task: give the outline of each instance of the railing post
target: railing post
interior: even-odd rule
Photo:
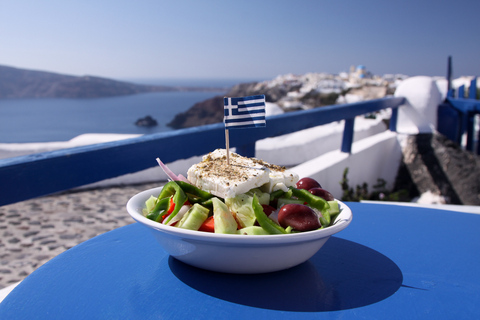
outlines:
[[[474,146],[474,137],[475,129],[474,131],[475,120],[475,116],[473,112],[466,111],[465,115],[467,124],[466,123],[466,128],[467,134],[466,149],[473,152]]]
[[[475,112],[473,112],[467,111],[466,115],[467,119],[467,129],[466,127],[467,133],[467,138],[466,149],[470,151],[474,152],[475,120]],[[474,101],[477,97],[477,91],[476,78],[472,79],[470,84],[468,96],[469,99],[474,99]]]
[[[452,58],[453,57],[449,56],[447,62],[447,92],[450,92],[452,89]]]
[[[447,66],[447,98],[453,98],[454,96],[454,90],[452,87],[452,57],[450,56],[448,57]]]
[[[476,99],[477,93],[476,77],[471,81],[469,89],[469,96],[467,96],[471,99]]]
[[[398,107],[396,108],[392,108],[391,111],[391,116],[389,126],[389,130],[393,132],[396,132],[397,128],[398,112]]]
[[[341,151],[345,153],[351,153],[352,143],[353,143],[354,127],[354,118],[349,118],[351,119],[345,119],[344,129],[342,142]]]
[[[463,85],[459,87],[458,90],[458,94],[457,98],[463,98],[461,99],[465,98],[465,86]]]

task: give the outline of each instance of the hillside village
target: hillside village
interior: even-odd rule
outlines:
[[[293,109],[306,109],[325,105],[347,103],[380,98],[393,94],[398,84],[409,76],[398,74],[395,75],[391,74],[382,76],[374,75],[365,68],[362,64],[356,67],[352,66],[349,73],[343,72],[338,74],[318,73],[309,73],[302,75],[287,74],[278,76],[272,80],[257,83],[253,90],[260,91],[270,92],[272,88],[283,89],[287,92],[285,95],[276,99],[271,99],[286,111]]]
[[[397,86],[409,76],[399,74],[379,76],[371,74],[363,65],[351,67],[349,72],[343,72],[338,74],[318,73],[309,73],[302,75],[287,74],[278,76],[273,79],[260,82],[241,83],[231,88],[226,96],[234,97],[264,94],[268,103],[273,103],[286,112],[309,109],[328,105],[352,103],[362,101],[382,98],[393,94]],[[222,122],[223,118],[223,96],[218,96],[198,103],[185,112],[178,114],[167,126],[177,129]]]

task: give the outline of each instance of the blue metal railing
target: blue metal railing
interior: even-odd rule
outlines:
[[[224,123],[215,124],[142,136],[137,138],[60,150],[0,160],[0,206],[66,190],[106,179],[140,171],[155,166],[155,158],[159,157],[166,163],[205,154],[217,148],[225,148]],[[278,136],[345,119],[345,125],[341,151],[350,153],[354,132],[354,117],[386,109],[392,109],[392,116],[390,122],[390,130],[395,131],[398,107],[405,103],[405,98],[397,97],[373,100],[351,104],[323,107],[305,111],[294,112],[268,117],[266,128],[247,130],[234,130],[230,135],[230,144],[240,154],[251,157],[255,156],[255,142],[261,139]]]
[[[448,90],[446,101],[439,106],[438,111],[438,122],[437,127],[438,131],[461,146],[463,135],[466,135],[466,142],[465,149],[480,154],[480,142],[478,144],[475,152],[475,140],[480,141],[480,131],[476,133],[475,130],[475,117],[480,114],[480,100],[477,99],[477,81],[475,77],[470,84],[467,98],[465,98],[465,86],[459,87],[456,97],[455,96],[454,88]],[[475,133],[478,136],[475,138]]]

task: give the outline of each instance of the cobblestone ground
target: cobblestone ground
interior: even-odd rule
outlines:
[[[0,207],[0,289],[22,280],[36,269],[49,260],[68,249],[80,243],[98,235],[114,229],[134,222],[127,212],[125,207],[128,200],[138,192],[161,185],[160,183],[151,183],[147,184],[78,191],[71,191],[66,193],[38,198]]]

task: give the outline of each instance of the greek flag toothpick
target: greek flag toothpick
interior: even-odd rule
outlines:
[[[242,128],[263,127],[266,125],[265,116],[265,95],[256,95],[252,96],[235,98],[224,98],[224,121],[226,129]]]
[[[256,96],[238,97],[236,98],[224,97],[224,118],[226,142],[227,159],[227,163],[229,166],[229,136],[228,129],[234,129],[247,128],[266,127],[265,112],[265,95],[254,95]]]

